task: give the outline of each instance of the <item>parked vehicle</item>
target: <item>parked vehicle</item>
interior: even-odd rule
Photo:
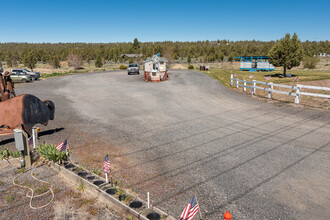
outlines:
[[[40,73],[38,72],[33,72],[25,68],[26,69],[13,69],[12,72],[14,72],[18,73],[22,72],[26,74],[31,76],[32,80],[38,80],[40,77]]]
[[[33,80],[32,81],[32,76],[25,73],[26,72],[19,71],[17,72],[12,72],[11,76],[10,74],[10,78],[11,78],[13,82],[21,82],[25,83],[28,82],[32,82]]]
[[[129,64],[128,69],[127,67],[128,75],[131,75],[131,73],[139,74],[139,68],[138,64],[132,63],[133,64]]]

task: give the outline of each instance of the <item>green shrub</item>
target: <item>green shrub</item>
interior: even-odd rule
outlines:
[[[312,56],[305,56],[303,60],[303,62],[304,68],[311,69],[315,69],[316,67],[316,66],[320,60],[318,57]]]
[[[194,69],[193,65],[189,65],[188,68],[189,69]]]
[[[0,150],[0,157],[1,161],[2,159],[7,160],[9,159],[10,153],[9,149],[5,147],[3,150]]]
[[[42,144],[36,149],[37,151],[38,152],[47,159],[54,162],[57,162],[61,160],[67,160],[66,153],[67,152],[59,152],[54,145],[46,144]]]
[[[101,175],[101,171],[96,169],[92,169],[92,172],[97,175],[100,176]]]
[[[121,65],[120,64],[119,69],[123,70],[127,69],[127,66],[125,65]]]
[[[17,151],[13,151],[11,152],[10,153],[11,157],[16,158],[21,157],[21,152]]]

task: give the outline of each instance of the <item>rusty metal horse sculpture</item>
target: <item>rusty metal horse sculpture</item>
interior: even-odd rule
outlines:
[[[10,97],[11,92],[13,92],[13,86],[10,82],[9,88],[5,85],[5,81],[1,74],[0,79],[1,94],[0,111],[0,134],[4,135],[11,134],[15,128],[20,128],[27,132],[30,136],[32,132],[32,127],[36,124],[40,124],[47,125],[49,120],[54,120],[55,107],[54,103],[50,100],[42,101],[35,96],[26,94],[27,95],[22,95],[11,98]]]

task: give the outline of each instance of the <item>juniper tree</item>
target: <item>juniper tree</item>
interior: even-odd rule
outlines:
[[[95,61],[95,67],[102,67],[103,65],[102,60],[100,56],[97,56],[97,57]]]
[[[33,71],[33,70],[35,67],[37,63],[37,58],[36,53],[32,50],[30,51],[24,55],[23,60],[24,65],[29,68]]]
[[[274,66],[279,67],[283,67],[283,74],[286,75],[286,70],[296,66],[299,66],[301,61],[303,57],[303,51],[302,49],[300,39],[299,41],[298,37],[296,33],[291,38],[290,34],[286,34],[284,38],[283,38],[274,45],[270,50],[268,54],[270,61]]]
[[[53,68],[57,69],[61,67],[59,57],[55,55],[51,56],[48,60],[48,61],[51,65]]]
[[[135,50],[139,49],[140,47],[139,42],[137,38],[135,38],[133,44],[132,48]]]

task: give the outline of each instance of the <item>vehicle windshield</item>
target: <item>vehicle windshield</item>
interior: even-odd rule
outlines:
[[[136,64],[129,64],[129,67],[138,67],[138,65]]]
[[[31,72],[31,71],[27,69],[22,69],[25,70],[27,72]]]

